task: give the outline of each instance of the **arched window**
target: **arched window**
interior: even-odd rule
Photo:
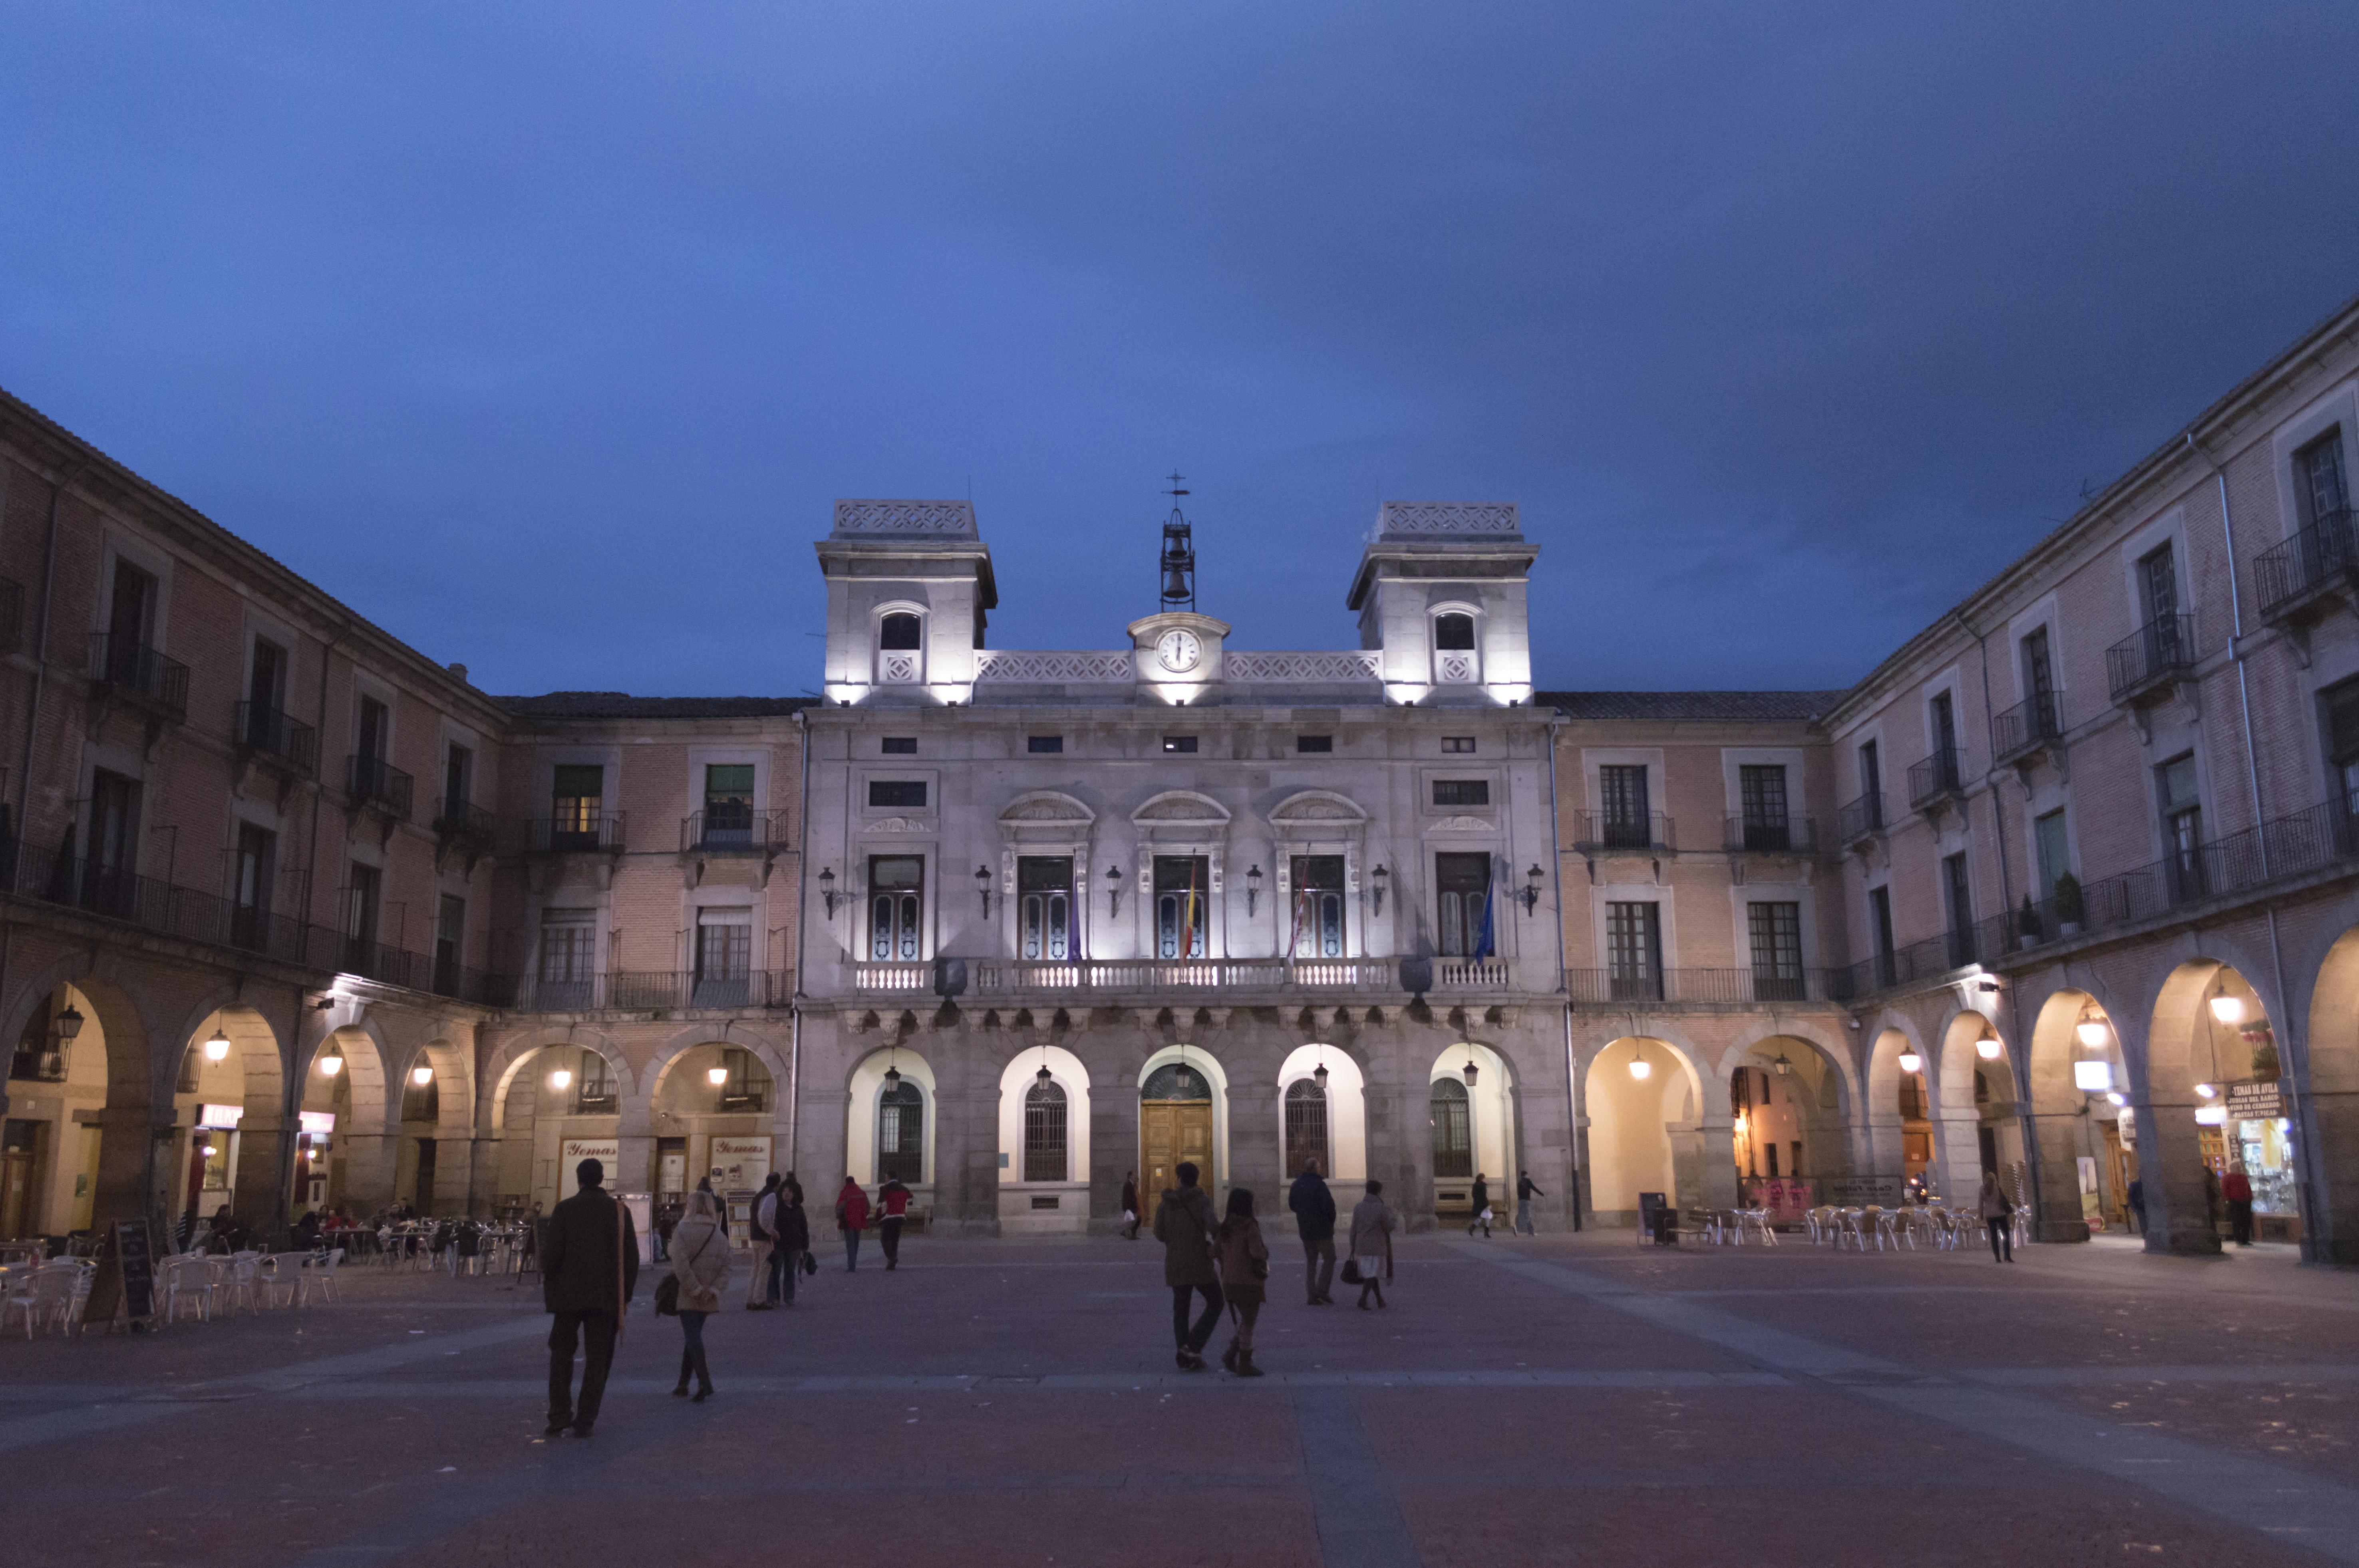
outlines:
[[[1445,1077],[1433,1081],[1430,1096],[1433,1160],[1433,1174],[1438,1178],[1470,1177],[1473,1174],[1470,1101],[1467,1087],[1456,1079]]]
[[[1284,1098],[1286,1167],[1288,1173],[1300,1174],[1309,1160],[1317,1160],[1321,1174],[1333,1175],[1329,1148],[1328,1100],[1325,1089],[1310,1078],[1303,1078],[1289,1085]]]
[[[915,1184],[923,1180],[923,1136],[924,1105],[922,1093],[916,1085],[906,1079],[880,1095],[878,1114],[876,1178],[880,1182],[894,1179]]]
[[[922,631],[920,616],[910,612],[895,612],[883,615],[878,622],[877,680],[890,684],[913,684],[922,680]]]
[[[1161,1101],[1210,1100],[1212,1097],[1207,1080],[1194,1068],[1175,1063],[1167,1065],[1151,1073],[1142,1086],[1140,1093],[1142,1100]]]
[[[1474,617],[1455,611],[1433,618],[1433,675],[1437,685],[1473,684],[1480,679]]]
[[[1068,1100],[1063,1087],[1053,1082],[1036,1081],[1025,1098],[1023,1179],[1028,1182],[1062,1182],[1069,1178],[1068,1126]]]

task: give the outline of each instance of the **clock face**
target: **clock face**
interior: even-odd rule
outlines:
[[[1156,644],[1159,663],[1168,670],[1177,673],[1190,671],[1196,667],[1201,656],[1201,643],[1196,635],[1187,631],[1175,629],[1165,633]]]

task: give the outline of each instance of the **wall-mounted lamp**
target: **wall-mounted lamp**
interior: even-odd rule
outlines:
[[[2074,1085],[2076,1089],[2085,1094],[2103,1094],[2111,1090],[2114,1083],[2111,1064],[2104,1060],[2082,1060],[2072,1063]]]
[[[835,876],[831,866],[823,869],[818,880],[827,915],[832,920],[839,901],[843,895],[835,887]]]
[[[991,874],[986,865],[979,864],[973,874],[980,899],[983,916],[987,920],[990,914],[991,884]]]
[[[2125,1096],[2117,1091],[2110,1091],[2104,1097],[2109,1103],[2117,1108],[2125,1106],[2126,1102]]]
[[[1118,916],[1120,898],[1123,891],[1124,874],[1119,868],[1110,865],[1104,869],[1103,874],[1108,888],[1110,918]]]
[[[1542,870],[1535,863],[1527,870],[1526,885],[1515,895],[1521,903],[1527,917],[1533,913],[1539,898],[1543,877]]]
[[[77,1037],[85,1021],[83,1016],[70,1004],[57,1016],[55,1022],[58,1034],[61,1041],[70,1044]]]
[[[2193,1090],[2200,1098],[2207,1100],[2217,1097],[2218,1091],[2217,1087],[2208,1082],[2196,1084]]]
[[[1258,865],[1255,864],[1249,867],[1246,876],[1248,901],[1248,917],[1252,916],[1255,912],[1261,882],[1264,874]]]
[[[1373,913],[1381,915],[1389,874],[1386,866],[1379,862],[1372,871],[1373,900]]]

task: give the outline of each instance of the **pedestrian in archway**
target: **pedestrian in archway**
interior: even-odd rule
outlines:
[[[589,1438],[599,1412],[615,1345],[637,1274],[637,1245],[629,1211],[603,1190],[603,1162],[590,1157],[577,1164],[578,1194],[560,1203],[549,1218],[542,1265],[545,1305],[554,1321],[549,1343],[550,1352],[548,1437],[571,1430],[575,1438]],[[571,1391],[571,1369],[578,1340],[583,1346],[584,1368],[579,1400]]]
[[[1490,1237],[1492,1214],[1489,1203],[1487,1180],[1484,1173],[1478,1171],[1473,1181],[1471,1196],[1471,1203],[1473,1213],[1467,1231],[1471,1237],[1478,1227],[1486,1238]]]
[[[835,1217],[844,1241],[848,1271],[855,1271],[857,1254],[862,1233],[867,1224],[870,1208],[868,1197],[853,1177],[848,1174],[835,1204]]]
[[[2147,1229],[2147,1224],[2142,1179],[2134,1177],[2128,1185],[2126,1195],[2130,1213],[2139,1234],[2143,1236]]]
[[[747,1310],[768,1310],[776,1305],[778,1298],[771,1264],[776,1249],[772,1228],[781,1179],[776,1172],[769,1173],[756,1198],[749,1220],[752,1256],[747,1297],[745,1304]]]
[[[1336,1261],[1333,1238],[1337,1212],[1332,1195],[1320,1173],[1316,1159],[1310,1159],[1289,1191],[1288,1206],[1295,1215],[1305,1254],[1309,1305],[1332,1304],[1330,1290]]]
[[[1268,1273],[1268,1252],[1257,1220],[1253,1214],[1253,1193],[1244,1188],[1233,1188],[1215,1240],[1221,1286],[1235,1322],[1235,1331],[1223,1358],[1223,1365],[1240,1377],[1264,1376],[1254,1361],[1254,1326],[1266,1295],[1266,1282]]]
[[[688,1212],[675,1227],[669,1268],[678,1282],[677,1308],[683,1332],[683,1351],[674,1397],[688,1397],[691,1373],[699,1384],[692,1402],[702,1402],[714,1393],[703,1341],[703,1331],[707,1318],[721,1308],[732,1265],[732,1248],[712,1195],[703,1190],[690,1194]]]
[[[2223,1193],[2223,1188],[2218,1169],[2207,1162],[2203,1168],[2203,1178],[2207,1223],[2210,1231],[2216,1238],[2220,1224]]]
[[[1530,1210],[1530,1201],[1534,1196],[1546,1195],[1536,1184],[1527,1172],[1519,1172],[1516,1191],[1516,1211],[1514,1229],[1516,1233],[1527,1236],[1536,1236]]]
[[[1135,1172],[1126,1172],[1122,1191],[1123,1227],[1122,1233],[1126,1238],[1136,1240],[1142,1217],[1139,1195]]]
[[[1377,1309],[1386,1307],[1381,1284],[1392,1272],[1391,1237],[1395,1227],[1394,1215],[1382,1200],[1383,1182],[1370,1179],[1364,1198],[1355,1206],[1351,1221],[1350,1255],[1345,1276],[1347,1283],[1358,1282],[1362,1288],[1357,1305],[1367,1311],[1372,1293]]]
[[[2221,1188],[2227,1210],[2233,1240],[2240,1248],[2253,1245],[2254,1196],[2248,1176],[2240,1163],[2232,1163],[2221,1183]]]
[[[1201,1354],[1222,1312],[1223,1298],[1212,1250],[1214,1217],[1209,1197],[1198,1185],[1198,1168],[1190,1162],[1180,1162],[1174,1170],[1180,1186],[1162,1193],[1155,1218],[1156,1237],[1165,1246],[1165,1281],[1173,1292],[1173,1320],[1178,1366],[1183,1370],[1201,1370],[1205,1364]],[[1206,1303],[1191,1329],[1189,1314],[1191,1292],[1201,1292]]]
[[[1996,1172],[1985,1172],[1976,1210],[1986,1227],[1995,1261],[2012,1262],[2011,1219],[2015,1207],[2001,1189]]]
[[[775,1239],[774,1265],[780,1265],[781,1305],[792,1305],[796,1297],[799,1273],[816,1273],[816,1263],[810,1255],[810,1236],[801,1189],[789,1173],[780,1189]]]
[[[887,1179],[880,1187],[876,1206],[880,1211],[880,1241],[888,1272],[897,1268],[898,1247],[910,1197],[909,1189],[896,1176]]]

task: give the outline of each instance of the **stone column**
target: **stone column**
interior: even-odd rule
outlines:
[[[2222,1249],[2219,1230],[2211,1217],[2192,1103],[2166,1104],[2136,1101],[2140,1186],[2147,1217],[2146,1251],[2190,1255],[2217,1255]]]
[[[103,1109],[74,1128],[93,1122],[102,1129],[92,1211],[92,1227],[101,1231],[114,1221],[147,1215],[168,1231],[173,1216],[167,1212],[170,1195],[169,1152],[178,1130],[168,1121],[153,1121],[147,1108]]]
[[[944,1236],[990,1237],[998,1235],[998,1071],[975,1051],[960,1022],[935,1033],[926,1043],[926,1057],[934,1073],[936,1124],[933,1136],[934,1227]]]
[[[393,1200],[397,1135],[382,1132],[345,1134],[337,1139],[343,1172],[341,1191],[331,1192],[331,1202],[349,1205],[354,1217],[363,1220],[388,1206]]]
[[[2040,1202],[2031,1235],[2038,1241],[2069,1242],[2087,1241],[2090,1232],[2080,1202],[2076,1158],[2086,1152],[2086,1117],[2075,1112],[2037,1112],[2027,1120],[2034,1147],[2027,1152],[2027,1163],[2037,1163]],[[2158,1214],[2153,1192],[2147,1192],[2148,1215]]]
[[[1282,1177],[1282,1128],[1277,1095],[1256,1063],[1251,1065],[1252,1082],[1239,1083],[1234,1076],[1227,1090],[1228,1180],[1233,1187],[1242,1186],[1256,1194],[1256,1211],[1266,1227],[1275,1224],[1274,1217],[1292,1221],[1283,1203],[1288,1183]]]
[[[248,1110],[240,1120],[238,1158],[232,1200],[234,1216],[258,1236],[275,1237],[286,1230],[291,1218],[285,1211],[291,1187],[295,1122],[292,1118]]]
[[[1951,1206],[1970,1206],[1980,1189],[1981,1173],[1979,1134],[1980,1114],[1971,1102],[1962,1109],[1945,1105],[1935,1125],[1937,1143],[1936,1154],[1942,1197]]]
[[[1735,1161],[1733,1112],[1722,1108],[1708,1113],[1696,1124],[1699,1135],[1701,1173],[1703,1206],[1712,1208],[1734,1208],[1739,1204],[1740,1178]]]
[[[1138,1085],[1136,1075],[1112,1066],[1110,1055],[1076,1049],[1091,1070],[1090,1166],[1090,1234],[1110,1234],[1121,1227],[1121,1195],[1125,1173],[1135,1171],[1139,1155]],[[1141,1217],[1142,1224],[1152,1220],[1151,1206]],[[1142,1192],[1139,1202],[1147,1206],[1151,1200]]]

